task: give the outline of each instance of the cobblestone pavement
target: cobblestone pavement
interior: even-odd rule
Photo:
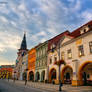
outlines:
[[[21,84],[21,87],[26,87],[26,89],[30,89],[31,88],[31,90],[35,89],[34,91],[31,91],[31,92],[58,92],[58,88],[59,86],[58,85],[53,85],[53,84],[45,84],[45,83],[41,83],[39,82],[39,83],[38,82],[28,82],[27,85],[25,86],[25,82],[24,81],[15,81],[15,83],[13,82],[13,80],[9,80],[9,82],[11,85],[17,85],[19,88]],[[62,90],[63,90],[62,92],[92,92],[92,86],[79,86],[79,87],[74,87],[70,85],[63,85]],[[23,92],[27,92],[27,91],[23,91]],[[35,90],[38,90],[38,91],[35,91]],[[17,91],[17,92],[20,92],[20,91]],[[6,80],[7,83],[8,81]],[[4,80],[5,81],[5,80]],[[0,82],[1,83],[1,82]],[[33,88],[33,89],[32,89]],[[1,92],[1,91],[0,91]]]

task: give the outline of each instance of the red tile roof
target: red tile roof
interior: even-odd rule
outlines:
[[[81,35],[80,32],[81,28],[88,25],[92,26],[92,20],[87,23],[83,25],[77,29],[72,32],[71,32],[70,36],[77,37]]]
[[[66,31],[62,33],[49,40],[48,41],[48,50],[50,50],[52,44],[58,45],[56,44],[60,41],[61,37],[64,37],[62,36],[67,35],[71,33],[68,31]]]

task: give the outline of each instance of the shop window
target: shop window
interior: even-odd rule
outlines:
[[[72,52],[70,48],[67,52],[68,55],[68,59],[71,59],[72,57]]]
[[[79,47],[78,45],[79,57],[84,56],[84,52],[83,45],[80,45]]]
[[[64,54],[66,53],[62,52],[61,53],[61,59],[64,60]]]
[[[89,43],[90,53],[92,53],[92,41],[90,42]]]

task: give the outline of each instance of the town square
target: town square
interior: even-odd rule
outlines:
[[[18,1],[16,0],[14,1],[10,0],[9,2],[7,1],[2,2],[2,0],[0,2],[0,11],[0,23],[1,21],[0,28],[0,82],[0,92],[92,92],[92,11],[91,13],[92,6],[91,5],[92,1],[88,0],[83,1],[77,0],[65,0],[67,1],[61,0],[50,0],[52,1],[46,0],[27,0],[29,1],[22,0]]]

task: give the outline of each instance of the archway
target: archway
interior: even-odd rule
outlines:
[[[49,77],[49,81],[52,82],[54,81],[52,80],[56,80],[56,75],[57,77],[56,72],[56,68],[55,70],[54,68],[50,70]]]
[[[27,75],[25,71],[22,75],[22,80],[25,80],[27,77]]]
[[[34,75],[33,71],[30,71],[29,74],[29,79],[30,81],[34,81]]]
[[[73,71],[73,70],[71,66],[68,65],[64,67],[61,72],[61,79],[63,83],[67,84],[71,84],[72,83]]]
[[[80,66],[78,74],[78,78],[80,81],[80,85],[92,85],[92,61],[88,61],[84,63]]]
[[[41,81],[44,82],[45,78],[45,71],[46,70],[42,71],[41,76]]]
[[[40,80],[40,76],[39,72],[36,72],[36,81],[39,81]]]

